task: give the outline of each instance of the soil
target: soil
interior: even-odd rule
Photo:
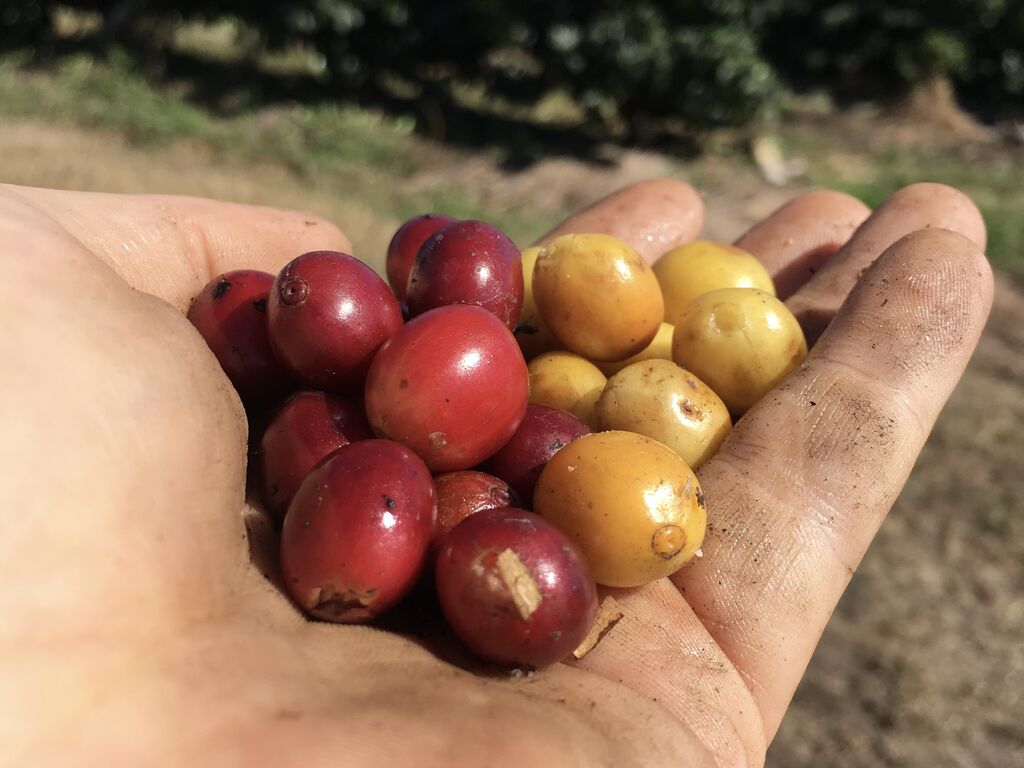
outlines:
[[[942,415],[907,486],[840,603],[768,756],[771,768],[901,766],[907,767],[962,766],[1002,768],[1024,765],[1024,477],[1024,281],[998,273],[995,308],[977,354]],[[357,254],[382,254],[389,234],[398,223],[356,202],[335,200],[273,165],[231,164],[192,146],[135,149],[115,135],[30,122],[6,121],[0,128],[0,167],[3,181],[41,186],[117,191],[154,191],[196,194],[307,209],[338,221],[355,241]],[[446,166],[445,174],[458,167],[459,183],[496,205],[558,208],[587,203],[620,184],[656,175],[686,176],[686,169],[651,153],[625,153],[600,166],[555,158],[510,175],[479,156]],[[769,187],[750,166],[724,160],[705,162],[700,183],[708,205],[706,236],[729,240],[792,195],[798,187]],[[430,186],[442,171],[426,170],[408,183]]]

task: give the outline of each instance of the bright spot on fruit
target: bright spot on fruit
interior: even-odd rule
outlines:
[[[533,575],[535,580],[553,590],[558,588],[559,582],[559,575],[550,563],[543,563],[535,568]]]
[[[780,317],[774,313],[770,313],[765,318],[766,327],[772,330],[782,330],[782,322]]]
[[[645,490],[643,494],[646,507],[650,517],[654,522],[663,523],[674,520],[678,517],[678,497],[670,484],[662,484],[652,489]]]
[[[479,350],[471,350],[464,354],[461,359],[459,365],[460,369],[465,370],[471,370],[479,366],[482,360],[482,356]]]
[[[397,521],[395,516],[390,512],[384,512],[381,519],[382,525],[385,529],[389,529],[393,528]]]
[[[338,317],[342,319],[349,317],[355,313],[355,305],[353,301],[349,300],[344,300],[339,307]]]

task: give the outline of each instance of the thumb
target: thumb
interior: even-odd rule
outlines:
[[[0,190],[47,216],[110,266],[134,288],[158,296],[184,312],[193,296],[216,275],[233,269],[250,268],[276,273],[283,265],[303,252],[320,249],[351,251],[350,241],[336,226],[319,217],[295,211],[179,196],[129,195],[75,192],[0,185]]]

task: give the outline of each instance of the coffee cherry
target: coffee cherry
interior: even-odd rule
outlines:
[[[453,218],[437,214],[425,214],[408,220],[397,230],[388,247],[385,263],[386,272],[389,284],[400,302],[405,302],[409,275],[414,261],[419,250],[427,239],[439,229],[457,220]]]
[[[305,391],[293,395],[271,419],[262,437],[259,453],[264,503],[269,513],[280,522],[283,518],[288,505],[305,476],[321,461],[337,449],[352,442],[373,438],[361,401],[333,396],[322,392]]]
[[[526,365],[511,332],[491,313],[477,306],[452,305],[435,309],[411,320],[380,348],[367,376],[365,398],[368,418],[375,433],[411,447],[435,473],[471,468],[501,448],[517,429],[526,411],[529,382]]]
[[[410,315],[415,316],[434,308],[459,303],[481,306],[491,312],[511,330],[515,328],[523,303],[524,286],[520,251],[499,229],[479,221],[459,221],[435,232],[424,244],[417,255],[409,279],[407,298]]]
[[[437,500],[437,514],[434,536],[435,543],[439,545],[446,534],[464,519],[485,509],[512,506],[515,502],[515,495],[505,481],[484,472],[465,470],[461,470],[440,475],[434,478]]]
[[[497,664],[528,668],[546,667],[565,658],[584,640],[594,620],[597,607],[597,590],[583,554],[569,538],[538,515],[515,508],[499,508],[482,511],[465,519],[447,535],[436,558],[437,592],[443,613],[457,636],[476,654]]]
[[[576,439],[591,432],[590,428],[580,420],[566,411],[542,405],[530,404],[519,428],[509,441],[482,466],[484,470],[505,481],[511,486],[523,506],[532,507],[534,488],[543,468],[555,453]]]
[[[287,393],[291,383],[289,375],[276,358],[269,342],[267,326],[267,299],[275,277],[270,273],[252,270],[237,270],[220,275],[206,285],[193,301],[187,316],[203,337],[247,407],[266,405]]]
[[[698,480],[684,461],[667,446],[635,433],[610,430],[581,437],[553,456],[540,475],[534,494],[534,509],[572,538],[586,555],[598,584],[614,587],[637,587],[675,572],[693,557],[702,544],[706,526],[705,500]]]
[[[428,470],[414,452],[389,440],[365,440],[342,447],[311,472],[301,484],[288,509],[282,529],[280,551],[282,573],[286,589],[298,605],[312,617],[332,622],[355,623],[367,622],[396,603],[414,586],[425,561],[433,530],[435,511],[434,487]]]
[[[385,282],[365,264],[349,255],[330,251],[318,251],[302,255],[285,266],[275,281],[269,297],[268,325],[271,343],[277,356],[295,377],[311,388],[357,394],[361,390],[367,369],[375,352],[402,324],[401,310],[397,301]]]

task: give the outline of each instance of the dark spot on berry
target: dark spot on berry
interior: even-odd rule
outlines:
[[[695,495],[698,506],[703,507],[705,506],[705,497],[702,489],[698,487]]]
[[[409,383],[408,379],[401,379],[399,383],[399,388],[404,389],[408,388],[409,384]]]
[[[213,291],[213,300],[220,300],[230,289],[232,285],[230,281],[226,279],[221,279],[216,284]]]
[[[566,445],[560,439],[556,438],[549,446],[549,450],[554,451],[558,451]]]
[[[396,508],[396,502],[389,496],[385,494],[383,497],[385,505],[389,510]]]
[[[252,303],[255,310],[261,313],[265,313],[267,306],[267,298],[261,298],[253,301]]]

